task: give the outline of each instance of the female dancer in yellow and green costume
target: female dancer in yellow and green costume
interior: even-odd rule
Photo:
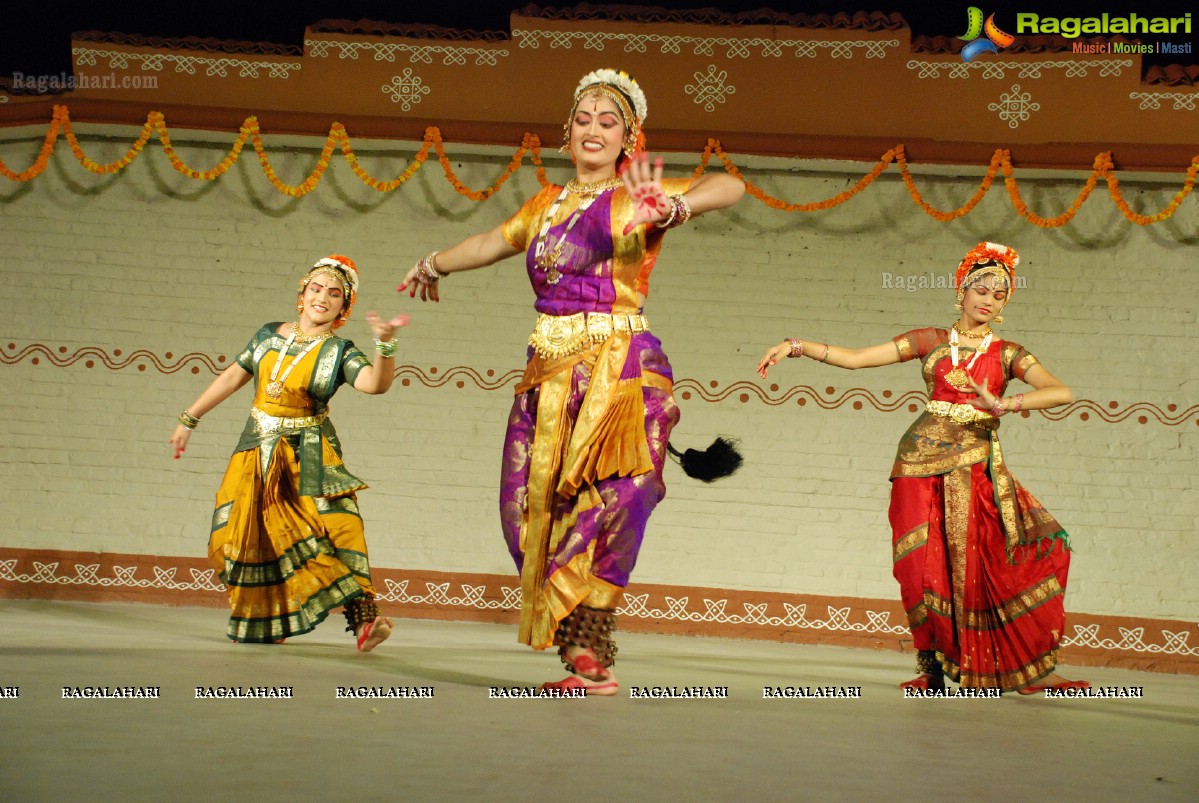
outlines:
[[[386,393],[394,378],[395,329],[407,323],[403,315],[387,322],[368,312],[378,358],[374,366],[355,344],[332,333],[347,320],[358,295],[358,271],[349,257],[334,255],[319,260],[300,282],[295,323],[267,323],[257,331],[235,361],[183,413],[171,441],[180,457],[201,417],[253,379],[255,390],[251,413],[218,490],[209,543],[209,559],[228,590],[231,612],[227,633],[234,642],[276,643],[314,629],[331,610],[341,606],[361,651],[370,651],[389,636],[392,622],[377,611],[356,492],[366,487],[343,463],[339,439],[328,414],[328,401],[343,383],[369,394]]]

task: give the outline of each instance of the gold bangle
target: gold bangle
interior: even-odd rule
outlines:
[[[189,412],[186,409],[179,414],[179,423],[189,430],[195,430],[199,425],[201,419],[191,416]]]
[[[442,278],[448,274],[441,271],[435,266],[435,259],[440,251],[434,251],[417,262],[418,269],[416,280],[423,286],[431,286],[435,284]]]
[[[821,355],[818,359],[818,361],[824,363],[829,353],[830,347],[828,343],[824,344],[824,349]]]

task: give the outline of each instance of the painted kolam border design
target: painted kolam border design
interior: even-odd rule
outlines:
[[[898,601],[724,589],[632,584],[619,611],[623,631],[738,638],[907,651],[911,649],[902,609]],[[200,558],[0,548],[0,598],[132,602],[224,608],[228,603],[214,571]],[[1116,667],[1199,675],[1199,623],[1070,612],[1060,659],[1066,664]],[[412,618],[515,624],[521,606],[518,578],[498,575],[372,568],[372,577],[390,614]]]

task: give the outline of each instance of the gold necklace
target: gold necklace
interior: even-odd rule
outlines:
[[[992,341],[992,333],[988,332],[981,343],[977,348],[968,363],[964,366],[959,365],[958,335],[959,331],[955,324],[949,336],[952,369],[944,375],[947,383],[958,390],[965,391],[970,387],[971,376],[969,372],[979,357],[986,353]]]
[[[312,350],[332,335],[331,330],[317,335],[308,335],[300,331],[298,323],[295,323],[279,354],[271,373],[269,381],[265,390],[266,395],[272,399],[279,400],[282,396],[286,379],[298,363]],[[293,343],[306,345],[293,359],[280,377],[280,372],[284,360],[287,356],[290,348]]]
[[[583,196],[596,196],[608,190],[617,188],[623,184],[623,179],[619,177],[613,177],[593,182],[581,182],[576,179],[571,179],[566,185],[566,190],[571,193]]]
[[[331,330],[314,334],[304,333],[300,328],[298,322],[293,322],[291,330],[291,341],[300,344],[306,344],[315,341],[321,341],[329,338],[332,334]]]
[[[582,185],[573,179],[563,189],[547,213],[539,233],[534,251],[534,259],[539,268],[546,272],[546,280],[548,284],[555,285],[560,281],[561,275],[558,266],[567,237],[575,225],[600,194],[616,187],[624,182],[616,178]],[[548,233],[558,209],[567,196],[573,192],[577,192],[581,198],[580,204],[569,220],[562,234],[552,248],[548,248]],[[572,184],[581,189],[572,190]]]
[[[985,327],[984,331],[978,332],[972,332],[961,329],[956,321],[952,326],[952,329],[959,334],[967,337],[978,338],[983,338],[992,334],[992,329],[988,326]]]

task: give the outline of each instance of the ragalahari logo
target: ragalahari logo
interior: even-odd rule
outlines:
[[[999,49],[1008,47],[1016,41],[1014,36],[1003,31],[994,24],[994,14],[987,17],[984,24],[984,15],[980,8],[972,6],[967,9],[968,19],[968,28],[965,34],[957,38],[967,41],[961,52],[963,61],[968,63],[983,52],[998,53]],[[984,33],[986,38],[980,38]]]

